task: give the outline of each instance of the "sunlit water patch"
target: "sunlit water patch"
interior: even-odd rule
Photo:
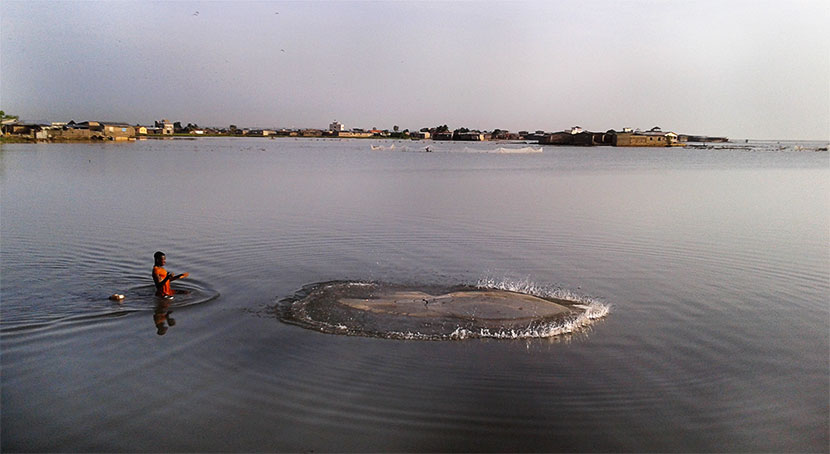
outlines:
[[[395,339],[428,340],[457,340],[475,338],[515,339],[546,338],[573,333],[585,328],[608,314],[609,306],[598,301],[579,297],[572,293],[544,291],[541,287],[528,285],[511,288],[507,284],[491,285],[481,282],[477,285],[439,286],[435,285],[413,286],[374,282],[334,281],[307,285],[292,296],[279,301],[276,308],[277,317],[283,322],[327,333]]]

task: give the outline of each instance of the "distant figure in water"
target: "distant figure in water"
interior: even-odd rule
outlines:
[[[155,264],[152,271],[152,275],[156,290],[155,295],[159,297],[171,298],[176,293],[189,293],[186,291],[176,291],[172,289],[170,284],[172,281],[180,279],[187,276],[189,273],[185,273],[177,275],[170,274],[164,267],[166,260],[166,256],[162,251],[157,251],[154,255]]]

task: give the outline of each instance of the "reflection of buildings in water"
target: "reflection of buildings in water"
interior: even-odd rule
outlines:
[[[176,322],[170,315],[174,312],[169,310],[171,299],[165,298],[157,298],[153,317],[157,332],[158,335],[163,335],[167,332],[168,328],[174,326]]]

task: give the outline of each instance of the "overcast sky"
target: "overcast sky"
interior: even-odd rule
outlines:
[[[0,108],[29,120],[109,120],[146,124],[162,118],[205,126],[290,127],[325,128],[335,118],[348,127],[417,129],[444,124],[457,128],[559,131],[577,125],[593,130],[659,126],[676,132],[762,139],[830,139],[830,1],[710,1],[364,2],[49,2],[1,0],[0,15]]]

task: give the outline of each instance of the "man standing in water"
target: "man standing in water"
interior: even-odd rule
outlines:
[[[154,255],[155,264],[152,271],[152,275],[156,289],[156,296],[168,298],[171,298],[175,292],[170,285],[172,281],[180,279],[187,276],[189,273],[185,273],[177,275],[170,274],[164,267],[166,260],[166,256],[162,251],[157,251]]]

